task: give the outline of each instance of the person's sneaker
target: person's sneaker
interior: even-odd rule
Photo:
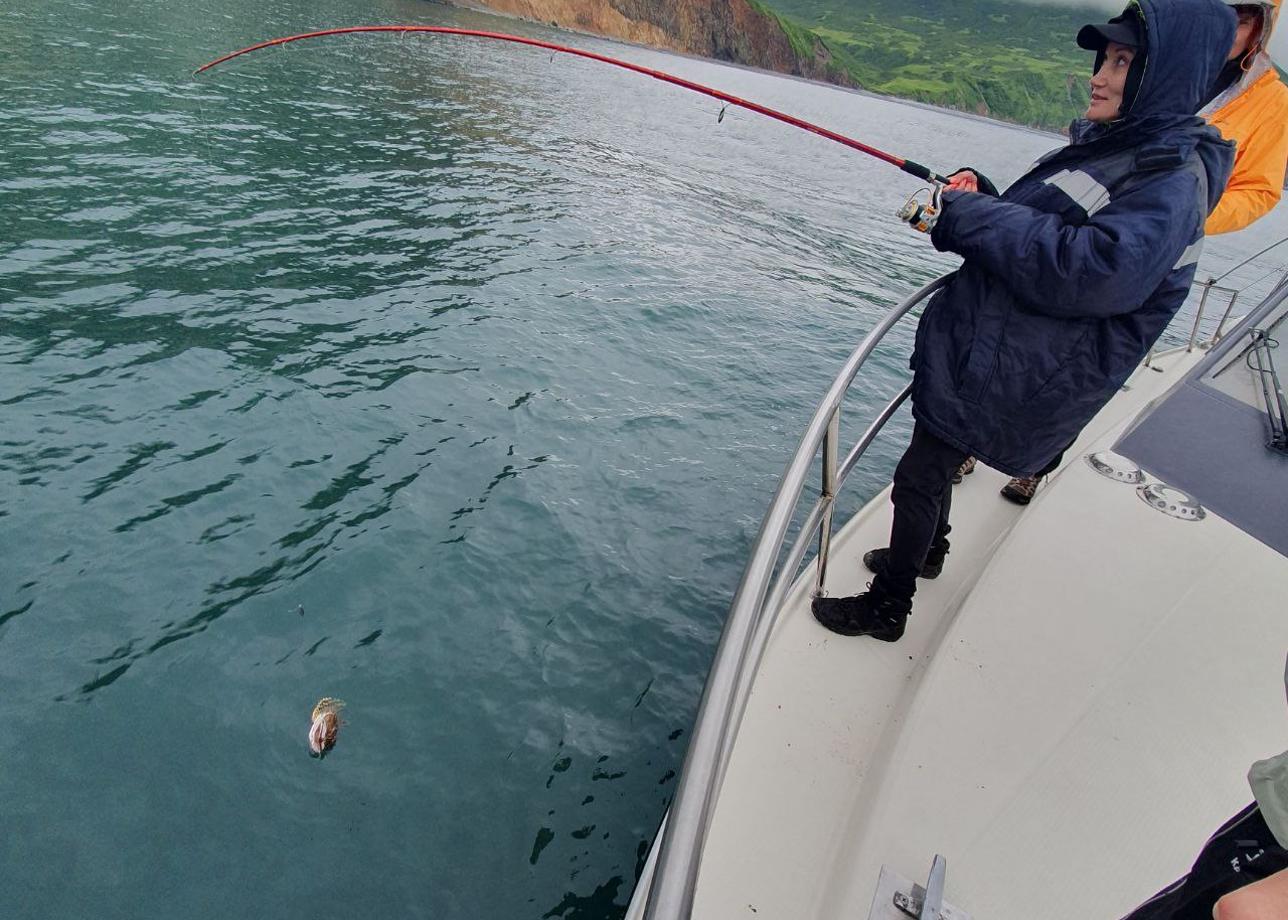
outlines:
[[[895,599],[874,591],[870,590],[857,596],[836,598],[817,597],[813,600],[811,609],[816,620],[830,631],[847,636],[870,636],[882,641],[893,642],[902,637],[911,608],[911,601]]]
[[[919,577],[927,579],[937,578],[942,572],[945,559],[948,552],[945,539],[945,546],[938,552],[932,548],[921,568]],[[890,551],[887,547],[869,551],[863,555],[863,563],[870,571],[876,574],[882,574],[886,568]]]
[[[1040,480],[1038,476],[1013,478],[999,491],[1003,497],[1017,504],[1026,505],[1030,503],[1038,487]]]
[[[954,473],[951,481],[954,485],[962,482],[964,476],[971,474],[975,469],[977,460],[974,456],[970,456],[960,465]]]

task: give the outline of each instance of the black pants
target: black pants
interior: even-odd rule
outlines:
[[[1060,464],[1066,452],[1072,447],[1074,442],[1072,441],[1062,449],[1040,470],[1033,477],[1040,478],[1048,475],[1056,469]]]
[[[1268,828],[1257,806],[1253,804],[1247,807],[1219,829],[1206,843],[1188,874],[1159,893],[1131,913],[1126,920],[1211,920],[1214,903],[1223,895],[1288,868],[1288,851],[1279,845]]]
[[[946,547],[951,501],[951,478],[969,454],[942,441],[927,431],[920,423],[915,423],[911,442],[895,470],[892,493],[894,516],[890,541],[890,552],[886,569],[874,579],[873,590],[901,600],[911,600],[916,590],[916,579],[933,546],[939,551]]]

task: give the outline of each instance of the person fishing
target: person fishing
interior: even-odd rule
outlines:
[[[895,470],[892,494],[894,514],[889,547],[869,552],[863,562],[877,574],[866,592],[850,597],[813,599],[813,615],[835,633],[894,641],[904,634],[919,574],[936,575],[948,550],[950,478],[970,455],[1013,476],[1031,475],[1045,466],[1119,389],[1181,306],[1193,279],[1205,223],[1225,187],[1233,163],[1235,147],[1195,115],[1225,62],[1236,32],[1236,15],[1222,0],[1137,0],[1105,25],[1087,25],[1078,34],[1079,45],[1097,51],[1089,107],[1070,129],[1070,144],[1045,156],[999,198],[952,187],[934,193],[938,207],[912,216],[914,227],[929,231],[935,248],[960,254],[965,262],[928,304],[918,325],[911,364],[914,426],[911,442]]]
[[[1221,200],[1206,222],[1206,236],[1242,230],[1272,210],[1281,198],[1288,161],[1288,88],[1281,80],[1266,50],[1275,24],[1281,0],[1258,3],[1238,3],[1226,1],[1238,17],[1236,35],[1225,63],[1198,114],[1219,130],[1224,138],[1236,143],[1234,168]],[[999,492],[1005,498],[1024,507],[1032,500],[1043,477],[1058,467],[1064,452],[1033,476],[1011,478]],[[975,457],[970,457],[959,468],[953,480],[957,482],[975,470]],[[969,189],[973,177],[968,172],[957,180]]]

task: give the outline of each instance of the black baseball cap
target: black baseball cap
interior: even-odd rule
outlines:
[[[1138,49],[1143,44],[1139,16],[1133,11],[1128,11],[1111,19],[1104,25],[1085,25],[1079,32],[1076,40],[1078,45],[1086,50],[1103,51],[1110,42]]]

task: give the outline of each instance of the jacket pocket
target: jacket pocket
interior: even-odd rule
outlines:
[[[1093,330],[1094,320],[1081,320],[1081,329],[1066,349],[1062,350],[1056,359],[1054,368],[1039,379],[1022,398],[1022,403],[1026,405],[1047,396],[1066,391],[1076,400],[1081,393],[1103,382],[1103,375],[1088,346],[1089,339]]]

